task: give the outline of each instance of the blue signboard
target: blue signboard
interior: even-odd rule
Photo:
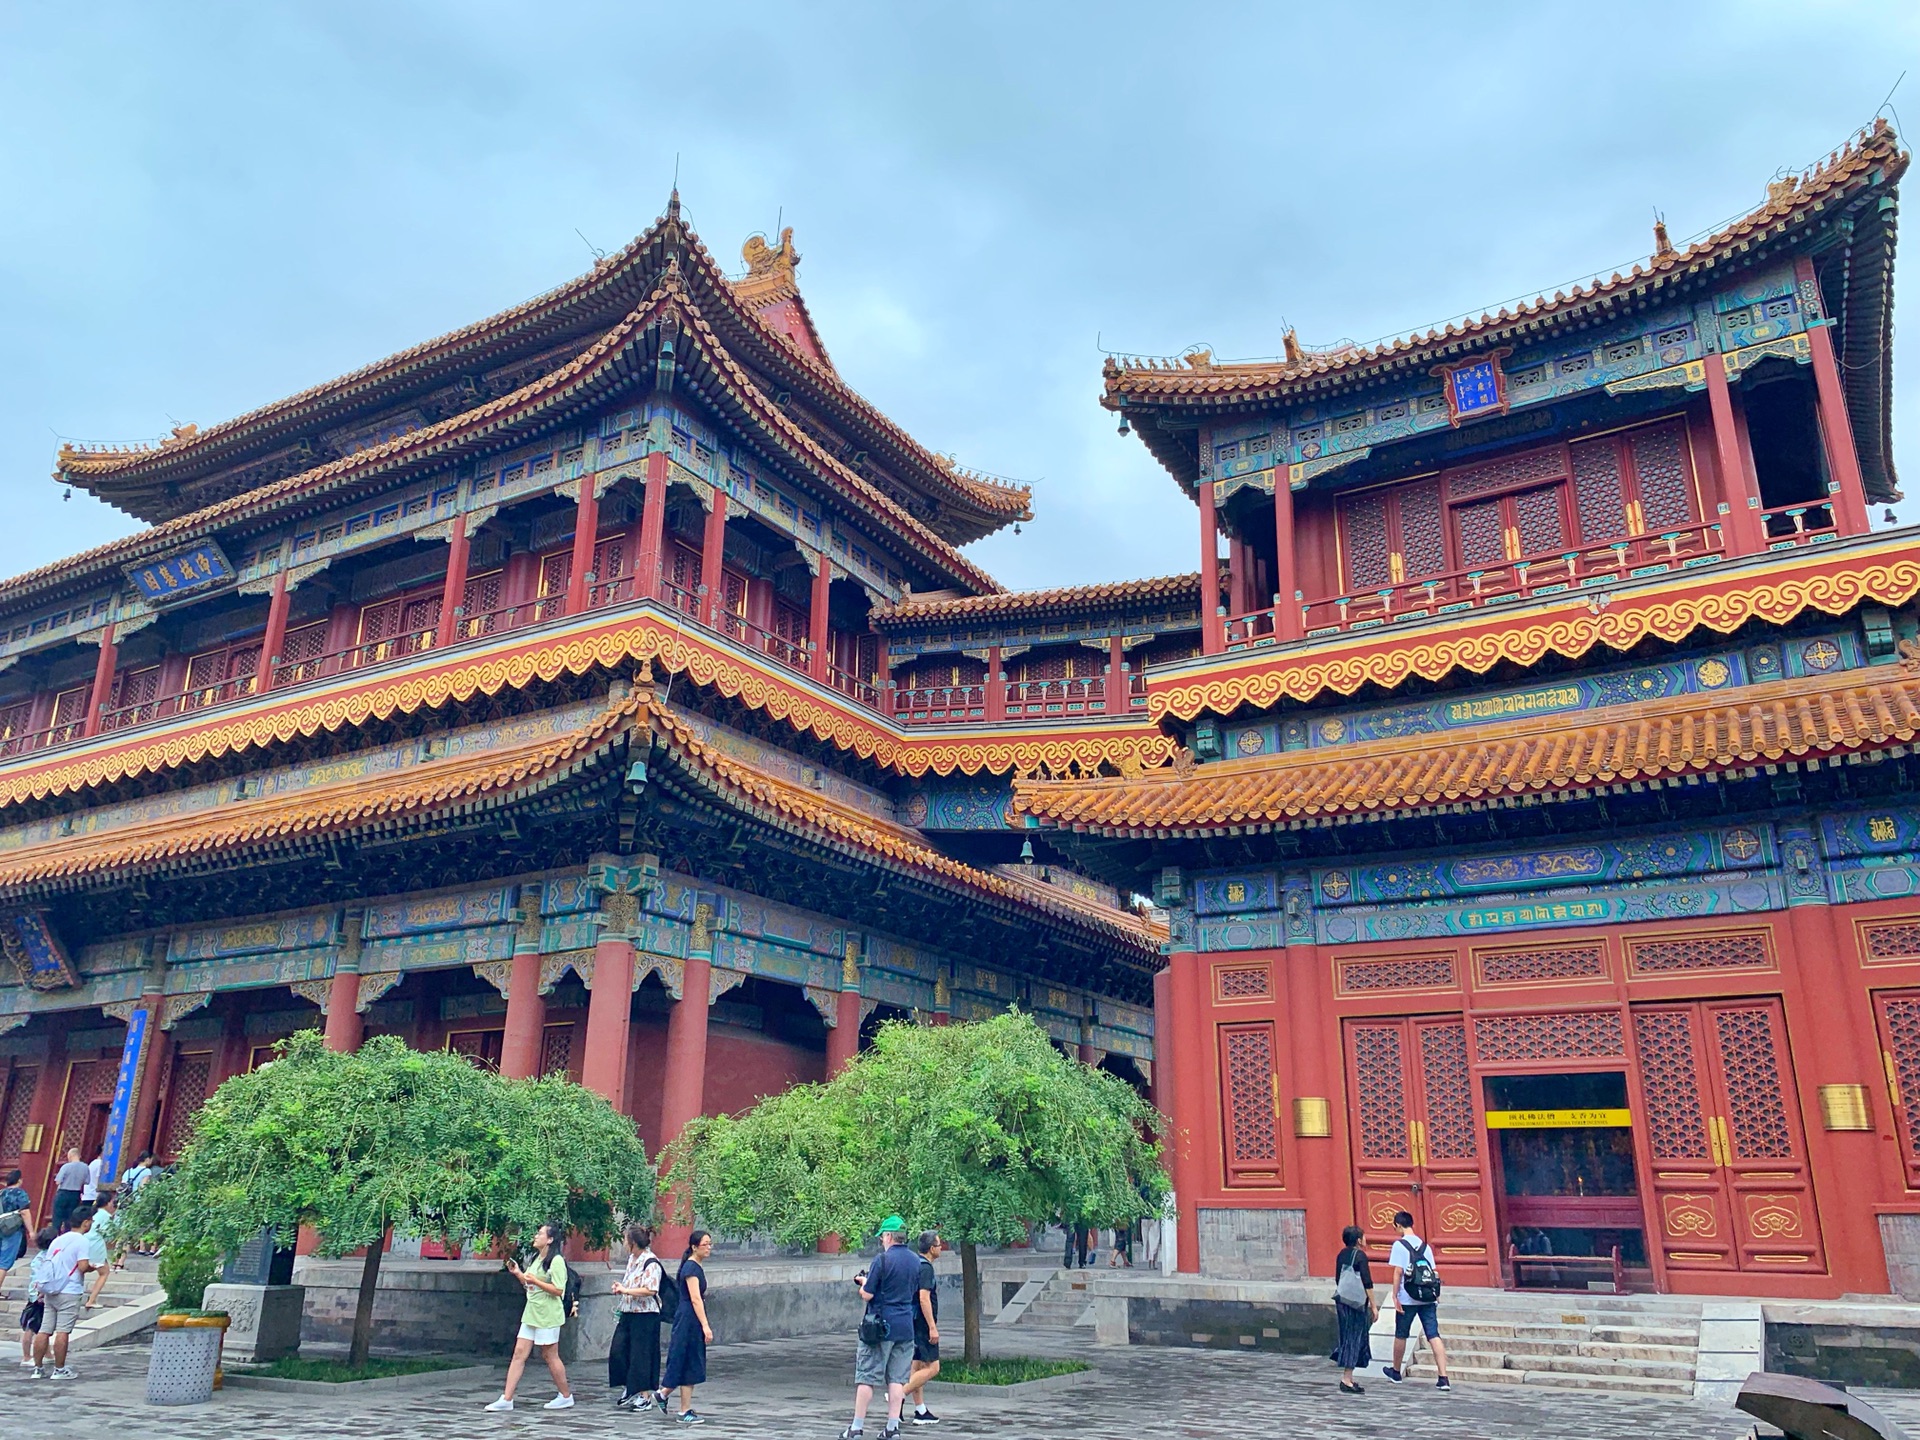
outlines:
[[[1501,408],[1502,400],[1495,361],[1488,359],[1464,366],[1451,373],[1452,395],[1456,414],[1462,417]]]
[[[207,540],[159,561],[126,568],[126,573],[144,600],[151,604],[159,604],[229,582],[235,578],[235,573],[217,544]]]
[[[101,1152],[101,1174],[103,1181],[109,1182],[119,1174],[124,1138],[139,1077],[149,1020],[149,1010],[143,1007],[133,1011],[130,1017]]]

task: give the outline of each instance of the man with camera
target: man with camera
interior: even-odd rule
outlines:
[[[912,1367],[914,1348],[913,1310],[920,1265],[919,1257],[905,1244],[906,1226],[901,1217],[892,1214],[880,1226],[882,1250],[870,1268],[854,1277],[866,1307],[860,1326],[855,1370],[856,1396],[852,1423],[841,1433],[841,1440],[860,1440],[864,1435],[864,1421],[876,1386],[885,1384],[888,1400],[888,1421],[881,1440],[895,1440],[899,1434],[905,1389]]]

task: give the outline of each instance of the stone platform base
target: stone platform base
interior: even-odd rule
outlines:
[[[224,1345],[224,1357],[237,1363],[266,1363],[299,1353],[302,1336],[305,1290],[299,1285],[274,1286],[218,1283],[208,1286],[203,1303],[204,1309],[226,1311],[231,1318]]]

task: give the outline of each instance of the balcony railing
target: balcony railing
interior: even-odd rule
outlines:
[[[1004,719],[1017,721],[1108,715],[1107,677],[1101,675],[1058,680],[1001,682]],[[985,721],[988,716],[989,683],[894,689],[891,709],[896,720],[907,725],[955,724]],[[1126,710],[1145,712],[1147,700],[1145,675],[1130,671],[1126,678]]]
[[[1011,682],[1007,684],[1006,712],[1009,719],[1044,718],[1104,713],[1106,709],[1106,680],[1104,675],[1069,679]]]
[[[1473,610],[1686,568],[1715,560],[1725,551],[1721,527],[1717,522],[1654,533],[1351,592],[1301,604],[1304,634],[1312,637]],[[1275,612],[1271,607],[1227,620],[1226,645],[1231,650],[1276,643]]]
[[[1833,507],[1829,502],[1815,502],[1773,508],[1762,512],[1763,527],[1769,552],[1836,539],[1838,534]]]
[[[955,686],[900,688],[893,691],[893,713],[896,719],[907,724],[947,724],[985,719],[987,688],[984,684]]]

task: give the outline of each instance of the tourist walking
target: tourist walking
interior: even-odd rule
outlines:
[[[1370,1331],[1378,1316],[1378,1307],[1368,1258],[1361,1246],[1364,1232],[1359,1226],[1348,1225],[1342,1232],[1343,1247],[1335,1260],[1336,1289],[1334,1295],[1338,1328],[1337,1344],[1332,1358],[1342,1369],[1340,1392],[1355,1395],[1364,1394],[1364,1389],[1356,1380],[1354,1371],[1371,1365]]]
[[[123,1200],[131,1197],[153,1174],[153,1157],[151,1152],[143,1152],[132,1166],[123,1171],[116,1194]]]
[[[56,1174],[56,1189],[52,1207],[51,1221],[57,1233],[65,1229],[81,1202],[83,1189],[90,1179],[89,1167],[81,1161],[79,1148],[67,1149],[64,1162]]]
[[[641,1224],[628,1225],[625,1236],[628,1253],[623,1277],[611,1287],[617,1299],[618,1321],[608,1354],[609,1385],[621,1389],[616,1405],[636,1410],[654,1409],[660,1376],[661,1281],[664,1277],[663,1265],[651,1250],[651,1229]]]
[[[35,1367],[34,1353],[39,1323],[44,1311],[43,1283],[49,1273],[48,1252],[57,1233],[51,1224],[41,1228],[33,1238],[35,1253],[30,1265],[25,1304],[20,1317],[21,1365],[31,1369]]]
[[[912,1423],[919,1425],[938,1424],[938,1417],[925,1403],[924,1386],[938,1375],[940,1368],[940,1340],[938,1326],[937,1274],[934,1263],[944,1251],[944,1243],[936,1231],[921,1232],[915,1247],[920,1257],[916,1280],[912,1318],[914,1330],[913,1360],[905,1395],[912,1403]]]
[[[532,1236],[536,1259],[523,1270],[511,1257],[505,1264],[506,1272],[524,1286],[526,1297],[521,1323],[502,1395],[484,1408],[496,1412],[514,1410],[514,1396],[533,1348],[539,1348],[559,1393],[542,1408],[553,1410],[571,1408],[574,1403],[567,1376],[557,1346],[566,1320],[567,1265],[560,1252],[565,1230],[555,1221],[541,1225]]]
[[[30,1378],[73,1379],[75,1374],[66,1364],[71,1332],[80,1315],[84,1276],[94,1268],[89,1257],[88,1233],[92,1223],[92,1208],[83,1206],[74,1212],[69,1229],[56,1237],[46,1251],[47,1266],[40,1282],[42,1310],[37,1328]]]
[[[1393,1365],[1382,1372],[1390,1382],[1398,1384],[1406,1378],[1402,1365],[1414,1323],[1418,1322],[1432,1352],[1438,1373],[1436,1389],[1450,1391],[1444,1343],[1440,1339],[1437,1318],[1437,1303],[1442,1285],[1426,1242],[1413,1231],[1413,1216],[1405,1210],[1396,1213],[1392,1221],[1398,1236],[1390,1251],[1396,1313]]]
[[[4,1287],[10,1271],[19,1260],[33,1231],[30,1194],[20,1185],[21,1171],[13,1167],[0,1181],[0,1289]]]
[[[92,1282],[86,1294],[84,1309],[95,1308],[113,1267],[110,1253],[118,1223],[117,1209],[118,1197],[110,1190],[102,1202],[95,1208],[87,1235],[87,1257],[92,1267]]]
[[[707,1347],[714,1339],[706,1308],[709,1290],[702,1262],[712,1253],[712,1238],[708,1230],[693,1230],[676,1275],[680,1299],[674,1313],[666,1363],[657,1402],[666,1414],[669,1392],[678,1387],[680,1394],[679,1424],[704,1424],[704,1418],[693,1409],[693,1390],[706,1380]]]
[[[104,1154],[96,1154],[87,1164],[88,1177],[81,1191],[81,1202],[88,1204],[97,1204],[102,1177]]]
[[[864,1435],[865,1418],[876,1386],[885,1386],[889,1408],[882,1440],[891,1440],[899,1434],[905,1391],[911,1375],[914,1347],[913,1314],[921,1260],[905,1245],[905,1222],[896,1214],[883,1221],[880,1232],[882,1250],[869,1269],[855,1276],[866,1307],[860,1326],[855,1369],[856,1392],[852,1423],[841,1434],[841,1440],[853,1440]]]

